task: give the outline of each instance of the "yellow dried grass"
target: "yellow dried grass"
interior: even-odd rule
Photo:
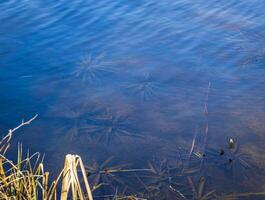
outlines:
[[[38,117],[36,115],[26,122],[22,121],[17,127],[9,130],[8,134],[6,134],[0,142],[0,200],[36,200],[40,199],[45,200],[57,200],[58,196],[63,200],[71,199],[74,200],[93,200],[92,193],[87,179],[84,165],[80,156],[76,155],[66,155],[64,168],[56,179],[49,184],[49,173],[44,170],[43,159],[38,152],[30,156],[29,152],[23,160],[22,147],[21,143],[18,146],[17,162],[15,163],[7,158],[5,154],[9,147],[13,133],[21,127],[29,124]],[[57,190],[61,187],[61,193],[58,194]],[[83,180],[84,185],[82,187],[80,181]],[[82,176],[78,176],[79,170]]]

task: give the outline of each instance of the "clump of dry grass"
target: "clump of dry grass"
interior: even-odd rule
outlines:
[[[63,169],[55,181],[49,181],[49,172],[44,171],[43,158],[39,153],[34,153],[33,155],[27,154],[25,159],[22,155],[22,145],[19,145],[18,149],[17,162],[8,159],[5,154],[10,145],[10,141],[14,132],[21,127],[29,124],[38,116],[36,115],[26,122],[22,121],[20,125],[13,129],[10,129],[8,133],[0,142],[0,199],[7,200],[35,200],[39,199],[46,200],[55,200],[60,197],[61,200],[66,200],[70,198],[74,200],[93,200],[92,193],[89,186],[84,165],[81,158],[76,155],[66,155],[65,164]],[[81,170],[82,177],[78,176],[78,171]],[[81,179],[84,183],[84,187],[80,183]],[[60,188],[60,193],[58,192]]]
[[[18,152],[18,158],[16,163],[6,158],[4,155],[0,154],[0,199],[31,199],[35,200],[36,199],[43,194],[45,196],[44,192],[47,184],[48,177],[48,173],[44,171],[43,164],[40,160],[39,162],[40,156],[37,152],[31,156],[28,154],[26,158],[22,160],[22,147],[23,146],[19,145]]]
[[[10,141],[14,132],[23,126],[30,124],[37,116],[36,114],[34,117],[29,120],[25,122],[22,120],[21,124],[14,128],[9,130],[5,137],[0,141],[0,199],[36,199],[41,195],[46,196],[44,191],[47,187],[47,183],[48,173],[44,171],[43,164],[38,152],[30,156],[29,153],[24,160],[22,157],[22,145],[19,145],[18,151],[17,162],[15,163],[7,158],[6,158],[5,154],[8,149],[10,145]]]

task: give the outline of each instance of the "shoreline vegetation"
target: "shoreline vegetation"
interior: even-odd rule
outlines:
[[[69,199],[76,200],[93,200],[93,195],[91,194],[105,183],[99,183],[91,187],[89,183],[88,179],[91,174],[96,173],[99,175],[112,175],[119,172],[132,173],[136,174],[138,172],[149,172],[161,176],[161,177],[156,176],[158,182],[160,182],[159,177],[165,179],[163,169],[158,170],[155,166],[149,163],[150,168],[146,169],[105,168],[95,172],[92,171],[84,165],[80,156],[68,154],[65,157],[65,162],[63,168],[55,180],[49,180],[49,172],[44,170],[43,157],[37,152],[31,155],[28,153],[25,159],[22,155],[22,145],[18,144],[17,162],[8,159],[5,155],[9,148],[13,133],[22,127],[30,124],[36,119],[38,115],[36,115],[27,121],[22,120],[22,121],[17,127],[10,129],[0,142],[0,199],[7,200],[58,200],[56,199],[65,200]],[[205,177],[200,177],[198,189],[190,175],[187,178],[192,190],[192,194],[190,196],[186,196],[173,186],[173,182],[167,185],[168,189],[175,194],[177,200],[209,200],[213,199],[220,200],[244,199],[257,196],[261,197],[265,196],[265,191],[223,195],[217,195],[215,190],[205,192]],[[101,196],[100,199],[119,200],[141,200],[150,199],[140,195],[133,195],[129,196],[123,195],[119,195],[117,192],[112,195]],[[189,158],[194,152],[195,139],[193,139],[192,145],[189,151],[190,151]],[[95,195],[94,199],[99,199]],[[157,192],[161,193],[164,191],[159,191]]]
[[[18,144],[17,162],[8,159],[5,155],[10,146],[10,142],[15,131],[24,126],[28,125],[38,117],[38,115],[36,115],[27,121],[22,120],[22,121],[17,127],[10,129],[0,142],[0,200],[39,200],[37,199],[45,200],[57,200],[55,199],[65,200],[69,199],[76,200],[93,200],[92,191],[97,189],[103,184],[99,184],[91,188],[88,181],[88,173],[84,164],[80,156],[68,154],[65,157],[65,162],[63,168],[55,180],[49,180],[49,172],[44,170],[43,157],[37,152],[31,155],[28,152],[26,158],[22,158],[22,145]],[[152,169],[107,169],[97,172],[100,174],[110,174],[118,172],[126,172],[149,171]],[[131,196],[125,196],[119,197],[115,194],[107,197],[109,199],[122,199],[139,200],[144,199]]]
[[[27,154],[26,158],[22,158],[22,144],[18,145],[17,163],[9,159],[4,155],[10,146],[10,141],[15,131],[24,126],[31,124],[32,121],[36,119],[38,115],[36,115],[27,121],[22,120],[21,124],[14,128],[9,130],[0,142],[0,199],[8,200],[13,199],[35,200],[39,199],[46,200],[56,200],[60,196],[60,200],[67,200],[69,197],[69,193],[71,193],[72,197],[71,199],[76,200],[78,199],[83,200],[93,200],[92,193],[87,178],[83,162],[78,155],[66,155],[64,167],[56,179],[52,181],[49,180],[49,172],[44,170],[43,159],[38,152],[31,155]],[[81,186],[80,182],[81,178],[79,178],[78,173],[79,169],[82,173],[82,179],[85,186]],[[57,192],[60,187],[60,194]]]

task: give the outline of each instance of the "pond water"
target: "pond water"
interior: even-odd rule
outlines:
[[[11,156],[16,154],[16,145],[18,141],[22,142],[25,150],[44,152],[47,169],[55,173],[62,167],[65,154],[72,153],[81,155],[91,173],[90,177],[91,184],[106,183],[93,193],[96,199],[104,199],[103,195],[112,195],[116,193],[126,195],[134,195],[148,199],[210,199],[232,199],[232,195],[238,195],[238,199],[265,199],[260,195],[252,195],[256,192],[264,192],[265,184],[265,85],[265,2],[258,0],[214,0],[210,1],[174,0],[137,0],[133,1],[119,0],[76,0],[72,1],[60,0],[0,0],[0,129],[2,134],[19,123],[22,118],[28,119],[38,113],[38,118],[30,125],[20,130],[14,135]],[[117,165],[122,165],[122,169],[129,169],[133,172],[117,172],[113,176],[103,173],[100,177],[96,176],[98,170],[117,169]],[[148,171],[133,169],[153,169]]]

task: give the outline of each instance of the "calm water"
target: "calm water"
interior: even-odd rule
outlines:
[[[72,1],[60,0],[0,0],[0,122],[1,134],[18,124],[22,118],[29,118],[38,112],[39,116],[33,124],[18,131],[14,137],[13,156],[18,141],[23,142],[25,150],[45,152],[47,168],[55,173],[62,167],[65,153],[75,153],[80,155],[89,166],[96,162],[102,169],[122,164],[125,169],[148,168],[155,166],[154,172],[117,173],[115,177],[123,179],[119,182],[108,177],[101,177],[100,182],[109,183],[95,192],[95,196],[112,195],[117,191],[126,195],[135,194],[150,199],[200,199],[210,191],[216,191],[209,199],[215,199],[214,195],[223,195],[263,191],[265,183],[265,152],[264,148],[265,120],[265,2],[258,0],[214,0],[210,1],[174,0],[137,0],[133,1],[117,0],[76,0]],[[203,189],[203,195],[195,194],[193,186]],[[92,175],[90,180],[97,184],[96,176]],[[260,199],[257,196],[238,199]],[[235,141],[235,145],[229,144],[228,140]],[[104,165],[109,158],[113,159]]]

